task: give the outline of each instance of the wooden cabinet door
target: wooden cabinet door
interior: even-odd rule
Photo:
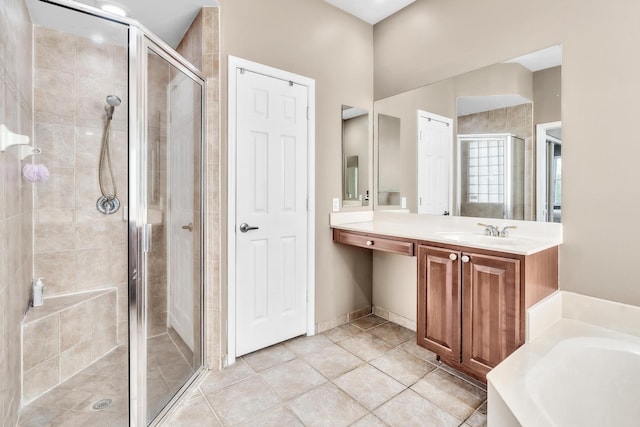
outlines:
[[[456,362],[460,361],[460,302],[459,259],[460,253],[456,251],[422,245],[418,249],[418,306],[417,343],[443,357]]]
[[[520,261],[516,259],[474,254],[463,254],[462,263],[462,311],[462,365],[472,369],[484,376],[495,366],[515,350],[520,344],[521,295],[520,284]],[[470,259],[465,263],[467,255]]]

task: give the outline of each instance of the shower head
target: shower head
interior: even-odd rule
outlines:
[[[119,106],[121,104],[121,100],[118,96],[114,95],[108,95],[106,98],[107,105],[105,107],[106,114],[108,120],[112,120],[115,107]]]
[[[121,104],[121,100],[118,96],[114,95],[109,95],[106,97],[106,101],[108,105],[113,107],[117,107]]]

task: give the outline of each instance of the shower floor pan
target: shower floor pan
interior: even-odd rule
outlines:
[[[34,426],[43,427],[63,425],[124,427],[128,425],[129,410],[128,393],[128,349],[126,345],[121,345],[100,359],[69,379],[22,408],[18,424],[21,427]],[[165,406],[172,396],[171,390],[175,390],[177,384],[181,384],[191,375],[192,369],[180,349],[166,333],[148,339],[148,352],[149,356],[147,377],[149,382],[148,409],[149,414],[157,413],[159,409]]]

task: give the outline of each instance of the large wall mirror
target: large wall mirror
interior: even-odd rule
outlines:
[[[341,113],[342,117],[342,201],[343,207],[364,206],[369,205],[370,191],[369,178],[370,174],[369,157],[370,137],[369,128],[369,110],[343,105]]]
[[[405,207],[411,212],[539,221],[560,222],[562,205],[561,186],[561,46],[553,46],[548,48],[393,96],[375,101],[374,151],[377,157],[375,210]],[[399,142],[391,156],[388,148],[390,116],[395,120]],[[437,192],[438,208],[430,211],[427,205]],[[395,179],[393,188],[386,186],[387,176]],[[421,122],[441,124],[430,127]],[[393,191],[393,197],[386,197],[388,191]],[[437,117],[427,122],[423,117]],[[454,124],[447,129],[445,122]],[[395,175],[388,168],[395,168]]]

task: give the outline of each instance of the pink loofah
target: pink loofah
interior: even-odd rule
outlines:
[[[35,164],[27,163],[23,168],[23,176],[27,181],[32,182],[42,182],[46,181],[49,177],[49,172],[46,166],[41,164]]]

